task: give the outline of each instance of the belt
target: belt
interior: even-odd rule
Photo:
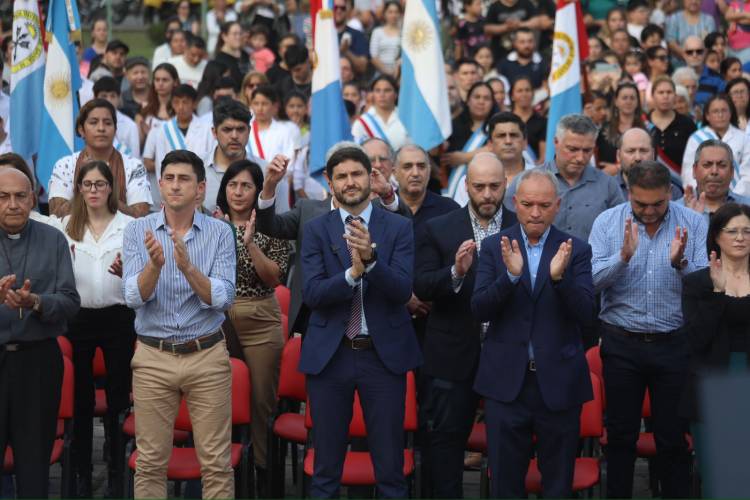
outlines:
[[[353,350],[366,350],[373,349],[374,345],[370,336],[362,336],[351,339],[345,336],[342,340],[343,344]]]
[[[137,337],[138,341],[148,346],[167,352],[174,354],[188,354],[210,348],[225,338],[220,330],[217,332],[185,342],[172,342],[167,340],[154,337],[142,336]]]
[[[38,347],[43,344],[48,343],[56,339],[43,339],[37,341],[17,342],[13,342],[0,345],[0,352],[16,352],[31,349]]]
[[[624,336],[635,339],[641,342],[650,343],[670,340],[679,334],[680,330],[674,330],[667,332],[635,332],[629,331],[617,326],[606,323],[603,325],[609,330]]]

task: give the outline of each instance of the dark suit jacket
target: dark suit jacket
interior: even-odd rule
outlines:
[[[447,197],[436,194],[428,190],[422,204],[413,216],[414,222],[414,234],[417,235],[421,234],[424,224],[429,220],[435,217],[446,214],[461,207],[452,199]]]
[[[375,265],[362,279],[364,298],[363,303],[368,330],[380,359],[391,373],[401,374],[421,364],[422,359],[406,305],[412,294],[414,247],[410,220],[374,206],[369,225],[371,240],[377,244],[377,259]],[[304,278],[303,300],[311,308],[311,316],[303,344],[299,368],[303,373],[318,374],[323,370],[341,343],[349,318],[354,288],[347,283],[344,272],[351,266],[351,259],[344,236],[345,228],[337,209],[311,221],[305,227],[306,234],[302,247],[302,265]]]
[[[710,277],[710,268],[705,268],[689,274],[683,278],[682,302],[683,316],[685,324],[684,328],[690,349],[691,360],[687,380],[680,405],[680,414],[688,419],[699,420],[696,390],[701,375],[707,372],[725,372],[729,366],[731,333],[724,318],[724,314],[728,298],[726,294],[713,292],[713,283]]]
[[[556,284],[551,281],[549,273],[550,262],[562,243],[571,236],[552,227],[544,245],[533,291],[530,278],[520,225],[516,225],[483,241],[472,301],[472,309],[477,321],[491,321],[482,349],[479,366],[474,388],[481,395],[503,402],[512,402],[517,398],[528,369],[528,344],[532,341],[537,369],[536,373],[543,399],[547,407],[553,411],[570,409],[592,399],[593,395],[581,337],[581,326],[591,326],[596,318],[591,265],[592,251],[588,243],[573,237],[573,253],[562,280]],[[521,279],[516,283],[511,282],[501,256],[500,240],[502,235],[518,241],[525,261]]]
[[[331,211],[331,197],[323,200],[300,199],[290,211],[282,214],[275,214],[275,205],[266,209],[256,211],[256,225],[257,231],[272,237],[289,240],[296,240],[296,250],[294,258],[291,286],[291,296],[288,323],[290,327],[294,325],[302,306],[302,267],[300,263],[301,248],[303,241],[303,229],[306,223],[314,218],[325,214]],[[407,205],[399,198],[398,214],[410,218],[411,212]],[[373,206],[382,207],[379,199],[374,199]]]
[[[480,323],[474,319],[471,309],[471,299],[474,286],[478,255],[464,278],[458,295],[454,292],[450,269],[454,264],[457,250],[464,241],[474,238],[468,206],[427,221],[417,241],[417,261],[414,292],[422,300],[432,302],[432,309],[427,321],[426,333],[423,345],[425,361],[421,372],[444,380],[461,381],[473,379],[479,359],[480,345]],[[511,210],[503,209],[501,231],[517,223],[516,215]]]

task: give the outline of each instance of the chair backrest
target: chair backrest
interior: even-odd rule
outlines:
[[[411,371],[406,374],[406,390],[405,405],[404,430],[411,432],[416,431],[418,426],[417,411],[416,384],[414,375]],[[355,391],[352,415],[349,428],[349,437],[367,437],[366,425],[358,391]],[[310,405],[308,400],[305,418],[305,424],[308,429],[313,427],[310,409]]]
[[[600,353],[600,346],[597,345],[592,347],[586,351],[585,356],[589,366],[589,371],[597,375],[603,379],[603,367],[601,358]]]
[[[289,314],[291,295],[290,289],[283,285],[278,285],[275,289],[275,294],[280,306],[281,313],[288,316]]]
[[[251,374],[246,364],[241,360],[234,358],[230,358],[232,373],[232,425],[237,425],[250,424],[251,420]]]
[[[64,367],[63,378],[61,388],[61,397],[58,412],[58,419],[69,419],[73,417],[74,409],[74,367],[71,359],[66,356],[63,356],[63,361]]]
[[[93,376],[97,378],[106,377],[106,366],[102,349],[98,346],[95,351],[93,362]]]
[[[56,337],[60,349],[63,355],[72,361],[73,355],[73,350],[72,345],[67,337],[61,336]]]
[[[286,343],[282,352],[280,366],[280,373],[277,394],[279,399],[290,399],[299,402],[303,402],[307,399],[305,381],[305,375],[298,370],[301,352],[302,337],[292,337]]]
[[[600,377],[596,374],[592,372],[590,373],[594,399],[583,404],[580,419],[580,437],[601,437],[603,433],[603,389]]]
[[[646,418],[652,417],[651,416],[650,393],[648,389],[646,389],[642,406],[642,412],[641,417]]]
[[[289,338],[290,333],[289,332],[289,324],[288,317],[287,315],[282,313],[281,316],[282,335],[285,343],[286,342],[287,342]]]
[[[188,409],[184,396],[181,400],[174,426],[175,429],[190,432],[192,432],[192,426]],[[137,419],[137,413],[136,416]]]

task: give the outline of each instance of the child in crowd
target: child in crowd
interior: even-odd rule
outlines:
[[[473,56],[478,47],[482,45],[488,41],[484,33],[484,28],[485,20],[482,15],[482,0],[463,0],[464,10],[463,16],[458,20],[455,41],[455,59],[459,60],[463,58],[468,58]]]
[[[248,41],[249,45],[246,49],[253,63],[255,70],[264,73],[272,66],[275,60],[275,56],[272,51],[268,48],[269,36],[269,30],[265,25],[257,24],[250,27]]]

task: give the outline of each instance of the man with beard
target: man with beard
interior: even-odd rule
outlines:
[[[730,187],[733,176],[733,153],[731,148],[728,144],[716,139],[710,139],[700,144],[696,152],[693,173],[697,183],[697,192],[690,186],[686,186],[685,195],[678,202],[704,215],[707,224],[711,215],[723,205],[730,202],[749,205],[750,199],[731,192]]]
[[[506,182],[503,165],[492,152],[477,153],[468,166],[466,180],[469,203],[464,207],[427,221],[417,243],[419,257],[416,268],[415,291],[423,300],[431,301],[433,307],[428,319],[423,346],[425,362],[421,370],[420,391],[420,421],[423,425],[422,451],[426,467],[425,482],[433,488],[423,496],[437,498],[463,498],[462,486],[465,446],[473,424],[478,398],[472,387],[479,358],[481,323],[475,320],[471,310],[471,303],[478,252],[484,239],[515,224],[517,220],[513,212],[502,208]]]
[[[511,82],[522,76],[526,76],[530,78],[534,89],[540,88],[549,71],[541,54],[536,51],[536,38],[534,32],[529,28],[522,27],[515,31],[512,36],[512,43],[513,49],[504,60],[500,61],[499,68],[500,73],[506,77]]]
[[[553,160],[538,168],[554,173],[559,183],[561,206],[554,221],[555,227],[583,240],[587,240],[594,220],[600,213],[625,201],[615,179],[589,164],[594,151],[598,129],[591,119],[583,115],[571,114],[563,117],[557,125],[554,142],[555,148],[555,156]],[[519,176],[509,188],[511,197],[516,192]]]
[[[205,167],[206,180],[204,208],[212,213],[216,208],[216,200],[220,184],[225,171],[234,162],[245,159],[255,162],[261,167],[265,177],[267,170],[268,162],[248,153],[247,148],[251,127],[250,123],[252,115],[245,105],[235,100],[223,100],[213,109],[213,125],[212,132],[217,144],[203,160]],[[276,184],[276,196],[278,200],[276,207],[277,213],[289,212],[289,203],[288,196],[289,186],[285,176]]]
[[[670,174],[666,166],[648,160],[632,165],[627,174],[630,200],[604,212],[595,220],[591,233],[593,283],[596,291],[601,293],[601,350],[607,406],[608,443],[606,450],[608,465],[607,497],[612,498],[631,498],[632,492],[636,444],[640,430],[642,404],[647,388],[650,394],[653,428],[658,445],[655,471],[659,471],[663,498],[688,497],[690,458],[684,436],[688,423],[677,414],[688,368],[688,343],[684,333],[681,302],[682,278],[687,274],[708,265],[706,249],[707,224],[703,216],[684,206],[671,202]]]
[[[405,498],[409,494],[404,474],[403,431],[407,372],[421,364],[421,356],[406,307],[412,292],[414,249],[412,231],[408,220],[373,206],[370,200],[370,160],[360,148],[342,148],[331,155],[326,165],[326,171],[339,208],[311,221],[306,225],[302,251],[304,283],[303,298],[312,311],[298,369],[307,375],[307,386],[314,429],[315,466],[310,491],[312,497],[334,498],[338,496],[348,438],[348,429],[352,414],[354,391],[358,391],[368,429],[368,442],[375,470],[379,496],[386,498]]]

